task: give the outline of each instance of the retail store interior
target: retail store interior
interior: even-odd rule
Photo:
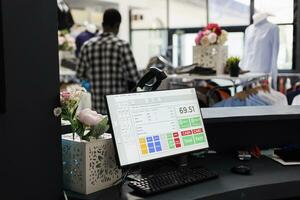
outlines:
[[[1,0],[0,40],[1,54],[0,63],[0,136],[3,140],[0,151],[4,158],[1,162],[1,176],[4,182],[0,195],[0,199],[44,200],[169,199],[300,199],[300,139],[298,127],[300,116],[300,0],[59,0],[55,1],[41,0]]]

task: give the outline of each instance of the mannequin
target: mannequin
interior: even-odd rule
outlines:
[[[271,75],[272,79],[272,85],[274,89],[277,89],[277,76],[278,72],[277,67],[277,63],[279,47],[279,30],[278,26],[269,22],[267,18],[273,14],[264,12],[253,14],[253,19],[254,23],[247,27],[245,33],[245,40],[244,55],[240,63],[240,67],[244,70],[248,70],[254,73],[267,73]]]

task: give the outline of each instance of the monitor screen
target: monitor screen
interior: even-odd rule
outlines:
[[[106,96],[109,114],[113,130],[113,136],[119,160],[121,166],[125,166],[147,161],[208,148],[208,143],[199,106],[195,89],[184,89],[160,91],[133,93],[128,94],[108,95]]]

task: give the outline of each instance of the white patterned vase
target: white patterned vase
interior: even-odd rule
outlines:
[[[193,46],[193,63],[196,63],[202,67],[209,68],[216,70],[216,74],[219,75],[224,74],[225,64],[226,66],[226,61],[228,57],[228,47],[223,45],[212,45],[208,46],[196,45],[198,46]]]
[[[69,190],[83,194],[90,194],[109,187],[116,181],[121,178],[122,172],[118,167],[115,160],[115,149],[113,144],[112,139],[110,134],[105,134],[100,138],[96,140],[92,140],[89,142],[81,140],[77,136],[73,141],[73,134],[67,134],[62,136],[62,146],[63,168],[63,174],[64,188]]]

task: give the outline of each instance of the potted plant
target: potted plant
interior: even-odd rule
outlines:
[[[68,88],[60,93],[61,107],[54,110],[54,114],[69,122],[73,133],[62,135],[63,174],[64,188],[76,192],[84,194],[89,194],[111,186],[117,180],[121,177],[121,170],[117,167],[115,159],[115,151],[112,140],[111,135],[106,133],[109,127],[108,122],[108,118],[88,108],[78,111],[78,108],[82,94],[87,91],[83,88],[78,87],[74,88]]]
[[[224,30],[217,24],[211,23],[206,26],[203,30],[199,31],[195,39],[195,44],[196,44],[193,48],[193,62],[203,67],[207,68],[211,68],[216,70],[217,75],[224,74],[224,69],[226,62],[228,54],[228,49],[225,45],[226,40],[227,42],[228,33]]]
[[[239,61],[240,63],[240,58],[238,57],[229,57],[226,62],[226,68],[229,73],[231,77],[238,77],[240,72]]]

